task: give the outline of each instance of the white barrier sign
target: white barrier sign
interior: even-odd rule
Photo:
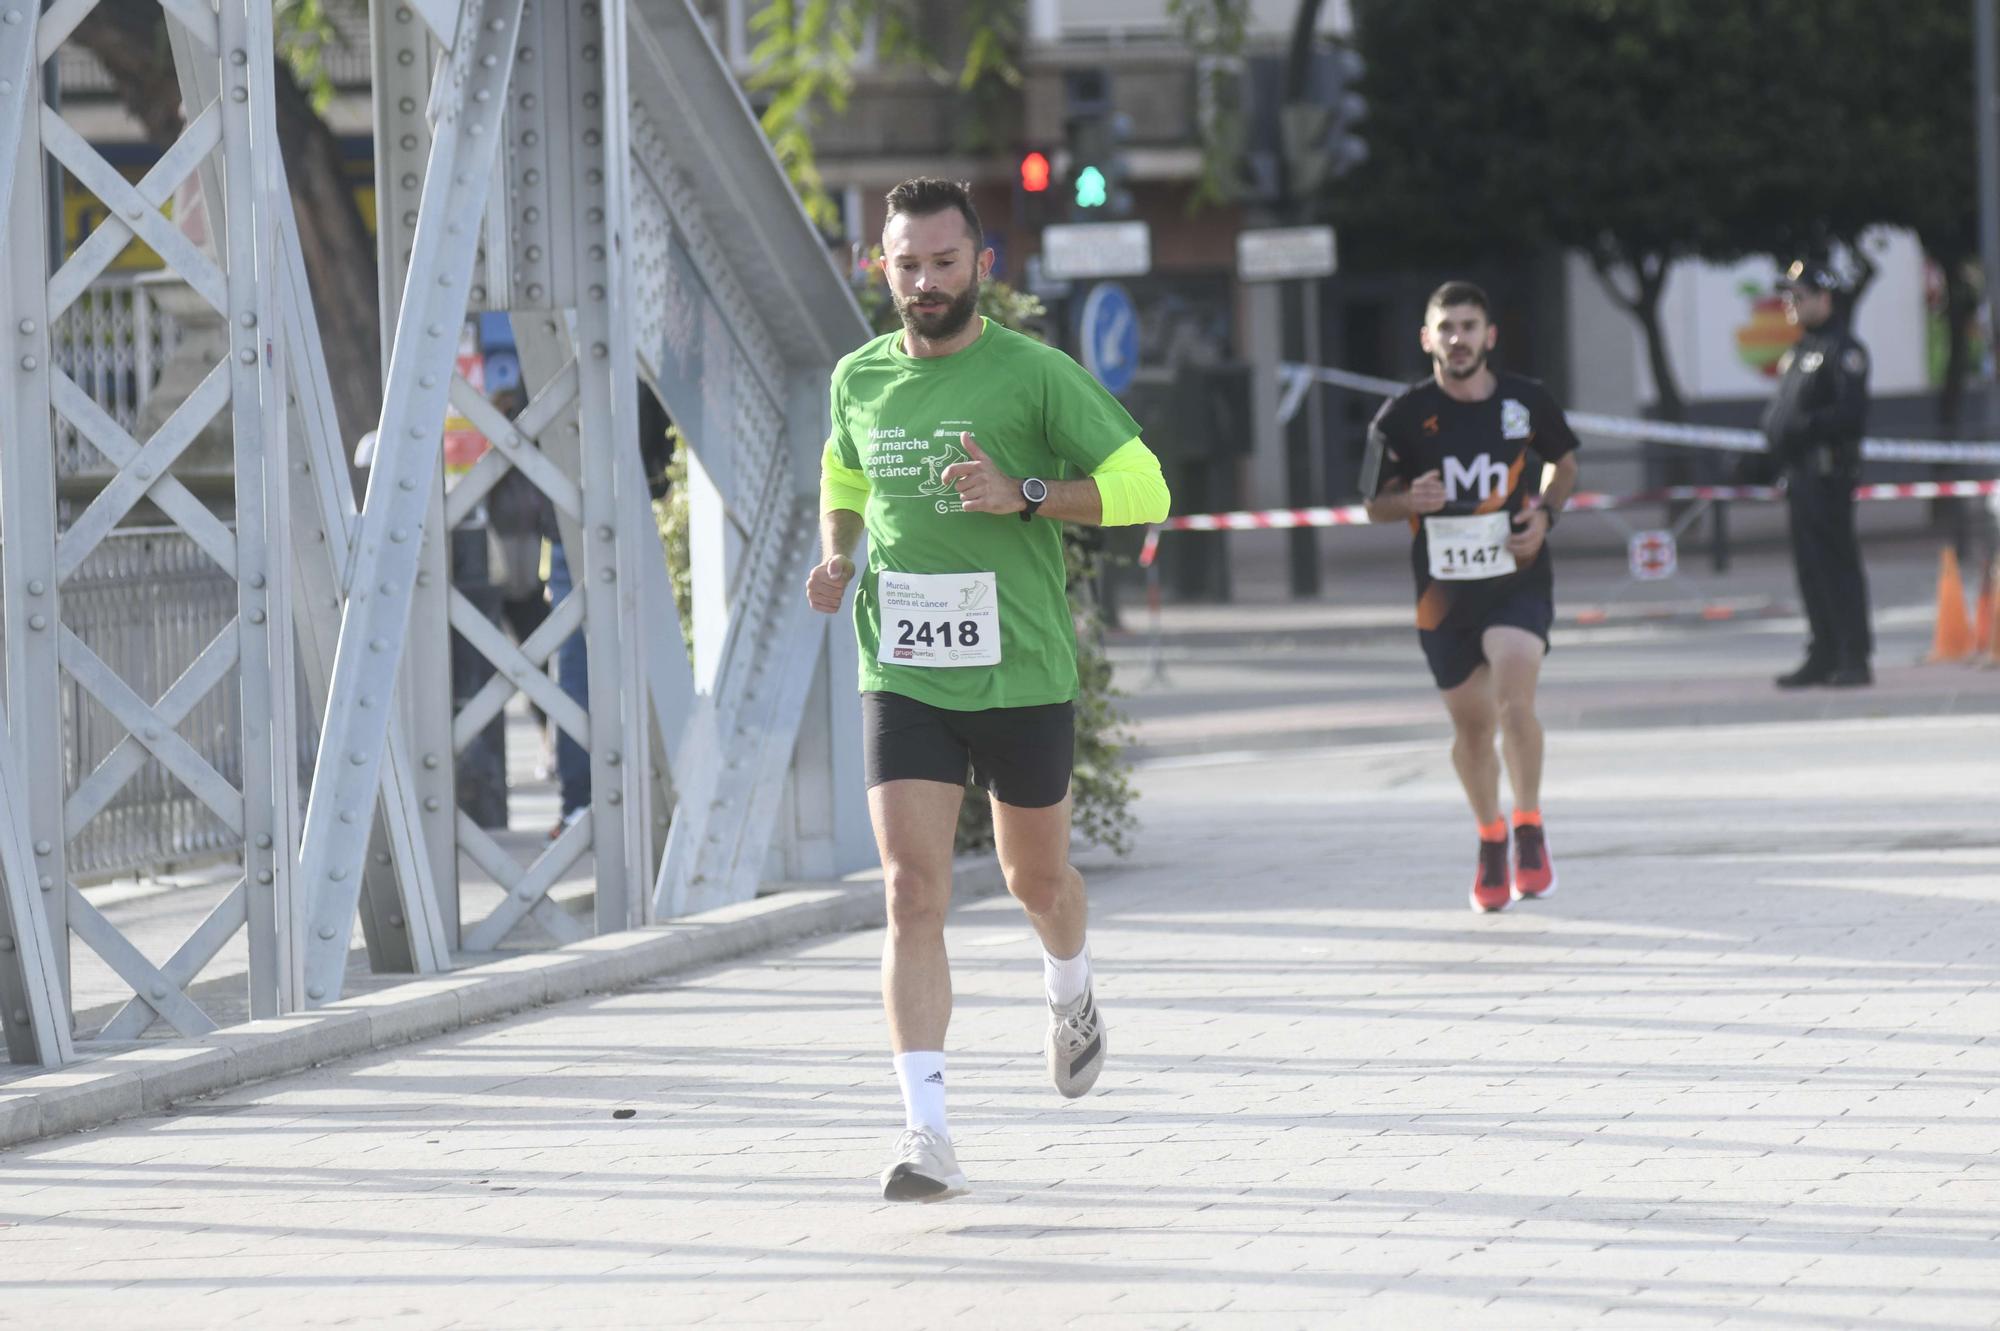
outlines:
[[[1151,272],[1150,228],[1145,222],[1126,222],[1070,224],[1046,226],[1042,234],[1041,271],[1046,278],[1064,280],[1141,276]]]
[[[1333,275],[1337,268],[1335,232],[1329,225],[1242,231],[1237,237],[1237,271],[1241,282],[1323,278]]]

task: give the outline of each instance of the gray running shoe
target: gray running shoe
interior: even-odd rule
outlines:
[[[1104,1021],[1095,1006],[1091,990],[1072,1003],[1064,1006],[1050,1005],[1051,1021],[1047,1042],[1048,1069],[1054,1086],[1066,1098],[1078,1098],[1092,1089],[1102,1069],[1107,1046]]]
[[[898,1139],[891,1163],[882,1173],[884,1200],[899,1201],[935,1202],[967,1194],[969,1185],[957,1162],[949,1139],[926,1129],[906,1129]]]

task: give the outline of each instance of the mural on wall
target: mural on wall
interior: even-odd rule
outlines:
[[[1774,286],[1781,267],[1772,257],[1758,256],[1727,264],[1685,261],[1672,268],[1661,302],[1661,321],[1672,362],[1688,402],[1762,400],[1774,390],[1776,361],[1797,337],[1797,330],[1787,322]],[[1932,388],[1933,302],[1922,249],[1912,233],[1879,228],[1862,241],[1877,271],[1856,312],[1855,331],[1872,353],[1871,392],[1876,396],[1925,393]],[[1642,343],[1633,340],[1639,401],[1650,402],[1655,394]],[[1852,260],[1835,254],[1835,270],[1852,271]]]

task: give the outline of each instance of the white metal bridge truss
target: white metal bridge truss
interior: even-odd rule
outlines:
[[[598,932],[748,899],[766,879],[830,877],[866,858],[865,813],[856,784],[852,647],[842,625],[806,611],[797,583],[813,557],[817,463],[831,366],[866,330],[688,0],[376,0],[371,11],[385,391],[366,500],[355,506],[275,131],[271,0],[161,0],[187,110],[185,132],[138,183],[128,182],[45,101],[38,73],[97,0],[0,0],[0,198],[7,199],[0,290],[6,333],[0,462],[8,742],[0,746],[0,1015],[13,1061],[55,1066],[75,1055],[68,981],[70,939],[81,940],[132,989],[97,1040],[132,1039],[161,1024],[191,1036],[216,1026],[189,991],[229,938],[248,930],[248,1012],[270,1017],[340,998],[357,914],[373,970],[424,973],[499,947],[525,919],[565,942],[590,928],[550,900],[549,887],[588,858]],[[243,838],[242,878],[170,957],[148,957],[71,883],[64,850],[150,757]],[[51,360],[48,329],[135,236],[228,321],[231,351],[149,438],[130,435]],[[159,697],[142,697],[63,623],[64,580],[144,500],[164,514],[235,582],[237,617]],[[589,753],[593,802],[528,864],[455,808],[454,758],[521,691]],[[577,588],[518,646],[449,581],[447,537],[512,468],[552,501]],[[637,444],[640,381],[658,393],[691,449],[693,645],[684,640]],[[476,311],[511,312],[531,403],[511,422],[453,371],[461,326]],[[197,703],[233,674],[241,695],[241,785],[229,781],[176,730]],[[175,478],[176,459],[219,416],[234,439],[233,522]],[[104,203],[108,217],[72,255],[52,263],[44,184],[52,161]],[[60,720],[65,689],[90,697],[126,735],[80,782],[65,781]],[[81,433],[118,470],[73,521],[58,523],[55,440],[62,425]],[[495,445],[448,489],[441,465],[443,421],[455,408]],[[161,211],[188,177],[199,176],[216,241],[197,247]],[[573,630],[588,642],[588,704],[574,701],[550,680],[548,661]],[[455,709],[449,676],[453,630],[496,667],[486,686]],[[462,921],[458,875],[469,863],[507,890],[503,905]],[[315,761],[301,790],[301,737]]]

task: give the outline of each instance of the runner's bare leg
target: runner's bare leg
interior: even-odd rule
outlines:
[[[1462,683],[1441,693],[1454,725],[1453,763],[1477,821],[1484,828],[1500,818],[1499,793],[1500,760],[1494,745],[1499,709],[1494,687],[1493,670],[1482,664]]]
[[[1044,808],[1025,808],[991,800],[998,856],[1010,893],[1022,904],[1048,955],[1058,958],[1076,957],[1084,946],[1088,909],[1082,877],[1070,862],[1071,800],[1067,795],[1059,804]]]
[[[869,807],[885,877],[887,929],[882,966],[882,990],[893,1052],[943,1050],[953,999],[943,926],[951,895],[953,846],[963,788],[953,784],[920,780],[894,780],[869,789]]]
[[[1544,732],[1535,710],[1536,690],[1545,651],[1542,640],[1528,631],[1510,626],[1495,626],[1484,630],[1482,647],[1490,666],[1505,764],[1517,810],[1539,810],[1539,791],[1543,766]]]

